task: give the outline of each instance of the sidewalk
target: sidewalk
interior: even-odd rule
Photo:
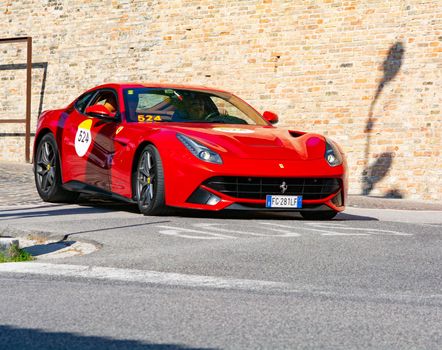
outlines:
[[[348,207],[363,208],[386,209],[409,210],[417,210],[421,211],[425,210],[432,211],[442,211],[442,204],[437,203],[433,202],[415,201],[404,199],[395,199],[379,197],[372,196],[352,195],[348,195]]]
[[[35,188],[33,172],[31,164],[23,164],[4,162],[0,162],[0,206],[12,206],[36,204],[43,204]],[[355,195],[349,195],[348,200],[348,206],[358,208],[394,209],[403,210],[423,210],[442,211],[442,204],[430,202],[412,201],[404,199],[392,199],[379,197],[375,197]]]
[[[33,168],[32,164],[21,164],[4,162],[0,162],[0,206],[36,205],[43,203],[37,192],[34,181]]]

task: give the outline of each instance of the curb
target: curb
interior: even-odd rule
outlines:
[[[386,209],[405,210],[428,211],[442,211],[442,204],[434,202],[427,202],[415,201],[404,199],[396,199],[380,197],[371,196],[353,195],[349,194],[348,197],[347,206],[349,207],[375,209]]]
[[[15,246],[19,247],[19,240],[14,238],[8,238],[0,237],[0,253],[7,254],[10,247],[15,245]]]
[[[41,231],[36,231],[28,230],[30,231],[20,230],[15,228],[11,228],[7,227],[7,228],[3,229],[8,231],[3,233],[6,234],[5,237],[0,237],[0,239],[13,239],[20,238],[29,239],[37,241],[43,241],[66,242],[71,242],[73,241],[78,242],[82,242],[94,245],[97,249],[101,249],[104,245],[94,240],[86,239],[77,240],[73,239],[65,239],[65,235],[61,234]]]
[[[64,235],[53,233],[41,231],[23,230],[18,229],[11,227],[6,227],[3,231],[3,235],[7,238],[28,238],[38,240],[47,240],[62,241],[64,237]]]

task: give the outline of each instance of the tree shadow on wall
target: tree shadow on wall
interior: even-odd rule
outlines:
[[[390,152],[385,152],[378,156],[374,163],[370,164],[369,159],[370,153],[371,135],[376,119],[373,115],[373,112],[377,102],[385,86],[393,80],[399,72],[402,65],[405,50],[402,42],[397,42],[391,46],[385,59],[382,66],[383,72],[383,77],[379,84],[373,100],[370,106],[367,122],[364,132],[366,133],[366,143],[364,155],[364,169],[362,173],[362,195],[369,195],[376,183],[377,183],[386,176],[392,165],[394,154]],[[401,197],[399,190],[393,190],[393,193],[395,198]]]
[[[366,172],[365,175],[367,180],[364,184],[364,195],[368,195],[373,189],[375,184],[379,182],[384,178],[385,178],[393,163],[394,153],[390,152],[386,152],[375,156],[375,160],[370,166],[366,168]],[[390,198],[402,198],[402,195],[398,189],[392,189],[384,196]]]

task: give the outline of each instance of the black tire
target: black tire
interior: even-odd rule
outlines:
[[[60,160],[58,148],[53,135],[49,133],[43,136],[43,137],[38,144],[34,161],[34,175],[36,187],[39,194],[43,201],[50,202],[59,202],[72,203],[78,198],[79,193],[69,191],[62,188]]]
[[[138,160],[136,171],[134,175],[134,183],[135,199],[138,205],[140,212],[145,215],[166,215],[169,211],[165,204],[165,192],[163,166],[162,164],[160,154],[154,145],[146,145],[142,151]]]
[[[338,213],[330,210],[331,211],[304,211],[300,212],[300,213],[304,219],[309,220],[330,220],[335,217]]]

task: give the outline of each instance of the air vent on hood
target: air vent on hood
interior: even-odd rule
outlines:
[[[290,135],[295,138],[299,137],[305,134],[305,132],[296,131],[292,130],[289,130]]]

